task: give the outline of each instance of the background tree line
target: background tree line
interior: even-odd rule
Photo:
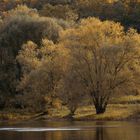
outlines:
[[[91,16],[98,17],[102,20],[113,20],[120,23],[127,28],[132,27],[136,29],[140,30],[139,24],[140,2],[139,0],[2,0],[0,3],[0,7],[1,15],[5,14],[5,12],[14,8],[18,5],[24,5],[24,4],[31,8],[35,8],[40,11],[39,12],[40,15],[45,16],[67,19],[79,20],[79,19]]]

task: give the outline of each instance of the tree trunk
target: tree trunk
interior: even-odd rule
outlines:
[[[106,109],[105,107],[100,106],[96,107],[95,105],[96,113],[97,114],[101,114],[105,113]]]
[[[102,96],[98,96],[100,97],[93,98],[93,102],[96,110],[96,114],[101,114],[105,113],[108,103],[109,99],[109,96],[104,97],[104,99]],[[97,95],[98,95],[98,94],[97,93]]]
[[[101,105],[103,104],[99,105],[97,104],[96,106],[95,104],[96,114],[101,114],[105,113],[106,109],[106,106]]]

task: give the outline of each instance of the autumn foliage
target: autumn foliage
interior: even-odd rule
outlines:
[[[70,111],[69,117],[73,116],[76,110],[79,105],[89,104],[89,99],[94,106],[98,115],[105,112],[111,99],[117,95],[133,94],[134,91],[139,91],[140,87],[139,79],[140,75],[140,32],[139,22],[140,2],[137,0],[125,0],[112,1],[106,0],[74,0],[61,0],[57,1],[43,0],[4,0],[0,2],[0,67],[0,108],[3,109],[9,107],[24,109],[28,109],[36,112],[48,110],[53,106],[55,100],[59,100],[63,106],[67,106]]]

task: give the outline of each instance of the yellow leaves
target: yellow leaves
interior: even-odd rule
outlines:
[[[78,26],[77,24],[77,26],[62,32],[61,35],[61,39],[60,39],[64,46],[75,49],[78,48],[80,52],[80,49],[87,49],[90,51],[92,51],[98,48],[105,48],[109,49],[109,47],[113,47],[112,50],[114,51],[123,51],[123,48],[121,49],[121,47],[127,48],[126,47],[128,44],[130,49],[133,45],[133,51],[134,49],[134,45],[136,49],[137,47],[137,52],[139,49],[140,39],[140,35],[135,32],[137,31],[130,29],[130,31],[126,34],[125,35],[124,28],[119,24],[121,23],[115,23],[111,21],[105,21],[103,22],[98,19],[94,18],[88,18],[82,20]]]
[[[139,45],[140,47],[140,34],[138,34],[136,30],[132,29],[129,29],[128,33],[127,31],[127,39],[134,45],[135,44],[134,48],[135,47],[137,47],[137,49],[140,48]]]
[[[66,69],[68,64],[69,54],[68,49],[66,48],[61,44],[54,44],[53,42],[46,39],[45,38],[42,42],[42,46],[39,50],[39,54],[43,57],[41,58],[42,63],[45,63],[43,64],[47,63],[53,66],[54,64],[58,66],[56,67],[62,67],[60,68],[64,70]]]
[[[115,23],[110,21],[106,21],[102,22],[98,19],[94,18],[86,18],[88,19],[83,19],[79,25],[71,29],[66,30],[61,33],[61,40],[65,40],[64,41],[65,44],[69,44],[69,46],[76,46],[91,47],[91,46],[96,48],[105,46],[109,45],[109,47],[111,43],[116,44],[120,42],[124,35],[123,28],[119,23]]]
[[[37,49],[37,45],[33,42],[32,41],[28,41],[27,43],[22,46],[22,48],[24,51],[28,56],[34,55],[36,54],[32,54],[32,51],[36,51],[34,50]],[[22,51],[18,52],[21,53],[21,52]]]
[[[38,51],[38,52],[41,56],[41,59],[45,59],[51,57],[50,60],[55,54],[56,56],[55,48],[56,50],[56,47],[53,42],[48,40],[49,39],[43,39],[42,42],[42,46]]]
[[[42,45],[45,46],[53,46],[54,45],[53,41],[51,41],[47,39],[43,39],[42,41]]]
[[[62,107],[62,101],[60,99],[56,98],[57,99],[54,99],[52,103],[53,107],[57,109],[61,109]]]
[[[42,96],[55,93],[55,90],[59,90],[58,89],[61,83],[62,77],[64,75],[67,68],[68,63],[67,50],[63,45],[59,44],[55,44],[51,41],[47,39],[43,39],[42,41],[42,45],[40,46],[38,46],[34,43],[30,41],[23,45],[22,50],[21,50],[17,59],[22,66],[23,73],[23,77],[21,81],[20,82],[18,89],[21,90],[21,89],[24,90],[25,93],[28,92],[32,94],[34,94],[38,96]],[[36,61],[38,64],[33,70],[32,66],[33,66]]]
[[[71,7],[67,5],[57,5],[45,4],[43,8],[40,12],[42,15],[49,17],[54,17],[62,19],[64,19],[70,22],[71,21],[75,21],[78,17],[78,16],[75,10],[71,9]]]
[[[19,5],[14,9],[10,10],[8,13],[9,16],[22,15],[20,16],[28,14],[29,15],[32,17],[39,17],[38,12],[37,14],[37,10],[28,8],[26,5]]]
[[[37,47],[37,45],[31,41],[28,41],[26,45],[25,43],[22,47],[22,49],[19,53],[19,54],[16,59],[17,59],[19,63],[23,65],[23,72],[26,73],[30,72],[32,70],[37,68],[39,64],[39,61],[37,57],[36,58],[37,54],[37,51],[36,53]]]
[[[72,28],[62,32],[61,37],[61,43],[68,48],[73,59],[71,59],[73,66],[74,71],[81,79],[81,83],[83,79],[88,83],[92,83],[91,87],[91,91],[95,91],[98,86],[97,83],[98,83],[102,86],[98,89],[108,94],[108,90],[111,90],[110,87],[120,88],[122,86],[127,87],[131,86],[135,79],[134,74],[136,68],[139,69],[140,67],[139,62],[138,64],[140,53],[139,54],[140,44],[140,35],[136,33],[136,31],[132,29],[127,33],[124,32],[124,28],[118,23],[110,21],[103,21],[103,22],[98,19],[94,18],[88,18],[82,20],[78,25]],[[99,97],[100,96],[105,93],[100,93]]]

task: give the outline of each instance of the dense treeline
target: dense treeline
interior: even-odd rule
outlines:
[[[0,3],[0,7],[1,15],[5,14],[5,12],[14,8],[18,5],[24,4],[28,6],[28,7],[35,8],[39,11],[40,15],[47,16],[55,17],[58,18],[67,19],[71,18],[77,20],[81,18],[83,18],[91,16],[98,17],[103,20],[113,20],[122,23],[122,25],[126,27],[127,28],[132,27],[139,30],[140,31],[139,23],[140,9],[140,1],[138,0],[2,0]]]
[[[84,100],[91,98],[96,110],[96,114],[104,113],[111,97],[115,95],[115,93],[124,94],[134,93],[139,91],[140,57],[140,36],[138,32],[140,31],[139,19],[140,13],[140,2],[137,0],[117,0],[119,1],[107,0],[56,0],[4,0],[0,2],[1,19],[0,22],[0,108],[2,109],[11,107],[23,109],[27,109],[37,111],[42,111],[51,107],[52,107],[54,100],[58,99],[69,108],[71,117],[74,114],[79,104],[85,103]]]

